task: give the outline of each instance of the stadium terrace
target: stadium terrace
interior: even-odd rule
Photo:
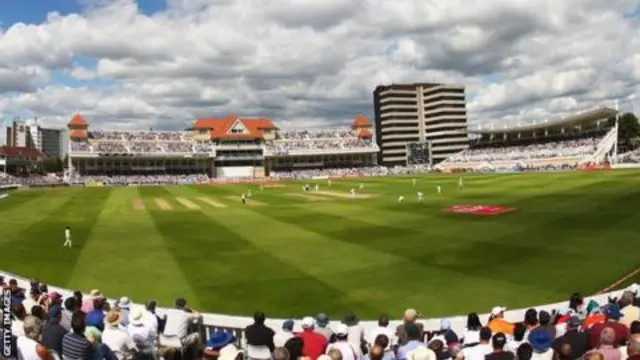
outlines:
[[[189,130],[170,132],[148,131],[142,132],[96,131],[89,130],[89,123],[77,113],[68,124],[70,138],[69,165],[77,175],[134,175],[173,174],[196,175],[223,178],[257,178],[297,170],[325,168],[352,168],[374,166],[377,162],[378,147],[372,139],[371,124],[364,116],[358,116],[349,128],[287,131],[281,130],[268,118],[245,118],[232,115],[222,118],[205,118],[196,120]]]

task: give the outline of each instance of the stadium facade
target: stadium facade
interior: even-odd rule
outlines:
[[[467,118],[465,94],[465,87],[461,85],[429,83],[416,83],[414,84],[397,84],[378,86],[374,91],[374,106],[377,143],[381,150],[381,164],[388,166],[411,164],[415,162],[427,161],[432,164],[444,160],[451,155],[466,149],[468,145],[467,131]],[[417,146],[428,155],[416,157],[416,161],[412,161],[412,147],[416,148],[415,144],[423,144],[427,146]]]
[[[373,138],[371,122],[365,116],[357,116],[349,128],[288,131],[280,130],[272,120],[265,118],[248,118],[231,115],[220,118],[204,118],[195,120],[191,128],[183,131],[164,132],[160,131],[130,132],[89,130],[90,125],[82,115],[76,114],[68,124],[69,142],[69,167],[75,173],[81,175],[102,175],[199,174],[220,178],[261,178],[280,172],[289,172],[294,170],[348,168],[372,166],[377,164],[379,150]]]

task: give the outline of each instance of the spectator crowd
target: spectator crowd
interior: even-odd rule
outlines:
[[[586,156],[594,153],[601,138],[591,138],[585,139],[551,142],[540,144],[535,144],[520,146],[510,146],[483,148],[471,148],[464,151],[449,158],[446,162],[453,163],[510,160],[527,160],[569,157]]]
[[[346,150],[369,149],[375,148],[375,144],[369,139],[363,139],[356,136],[351,132],[347,130],[342,129],[340,130],[316,130],[280,131],[276,140],[265,141],[265,147],[267,151],[276,154],[285,155],[292,152],[336,149],[337,150]]]
[[[182,133],[178,132],[130,132],[114,131],[112,132],[100,131],[89,132],[89,141],[71,141],[71,152],[78,152],[101,153],[145,153],[149,154],[162,153],[210,153],[214,150],[210,143],[185,139]]]
[[[319,169],[300,170],[277,172],[271,172],[270,177],[278,179],[295,179],[299,180],[312,179],[317,179],[327,177],[365,177],[386,176],[403,175],[425,173],[431,171],[430,167],[426,165],[416,165],[414,166],[402,166],[390,167],[378,166],[353,168]]]
[[[299,320],[284,320],[280,329],[269,328],[264,312],[255,312],[252,323],[240,332],[219,328],[206,335],[202,330],[202,315],[189,307],[186,299],[177,298],[171,312],[159,312],[156,301],[150,300],[143,306],[133,304],[126,296],[110,302],[96,289],[85,295],[78,291],[65,298],[37,280],[32,280],[28,289],[22,289],[14,278],[6,282],[0,276],[0,285],[11,294],[10,309],[11,327],[11,358],[23,360],[83,359],[94,360],[160,359],[275,360],[594,360],[640,360],[640,300],[637,285],[633,285],[618,298],[610,298],[606,304],[584,299],[579,293],[572,294],[564,307],[549,312],[532,308],[527,310],[522,318],[512,323],[505,318],[505,307],[496,306],[492,309],[488,320],[483,322],[476,313],[469,313],[464,329],[454,329],[448,319],[442,319],[438,328],[425,328],[416,309],[406,309],[398,326],[391,326],[392,320],[385,313],[378,318],[377,326],[364,328],[354,313],[347,313],[339,324],[332,323],[325,313]]]

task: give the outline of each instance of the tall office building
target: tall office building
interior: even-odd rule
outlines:
[[[61,158],[64,156],[63,145],[63,134],[64,130],[58,129],[44,128],[38,125],[35,121],[31,122],[27,122],[14,120],[5,124],[6,128],[6,133],[5,144],[14,147],[24,147],[37,149],[48,156]]]
[[[376,140],[381,150],[380,158],[383,165],[390,166],[411,163],[412,157],[415,153],[414,149],[423,149],[428,163],[437,163],[456,153],[468,148],[466,103],[464,86],[460,85],[429,83],[417,83],[415,84],[395,84],[376,87],[374,91],[374,101]]]

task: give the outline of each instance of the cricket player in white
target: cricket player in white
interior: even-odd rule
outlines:
[[[437,189],[438,194],[441,194],[441,185],[440,187],[438,184]]]
[[[242,195],[241,193],[241,200],[242,204],[246,204],[246,200],[244,192]]]
[[[412,182],[413,186],[417,185],[416,184],[416,179],[414,178],[413,177]]]
[[[362,191],[363,191],[364,187],[364,185],[365,184],[361,183],[359,185],[359,190]]]
[[[247,193],[247,198],[250,198],[248,199],[252,198],[252,193],[250,189],[249,189]]]
[[[352,198],[354,198],[355,200],[356,194],[356,190],[352,188],[350,192],[351,192]]]
[[[72,240],[70,228],[68,225],[65,229],[65,241],[63,245],[64,247],[68,247],[71,248],[72,246]]]
[[[417,192],[417,202],[422,202],[423,200],[423,193],[421,192]]]
[[[319,184],[316,184],[315,186],[315,190],[317,193],[320,189]]]
[[[458,182],[458,186],[460,189],[464,188],[463,179],[464,178],[460,177]]]
[[[404,196],[399,196],[398,199],[398,203],[402,203],[404,200]]]

